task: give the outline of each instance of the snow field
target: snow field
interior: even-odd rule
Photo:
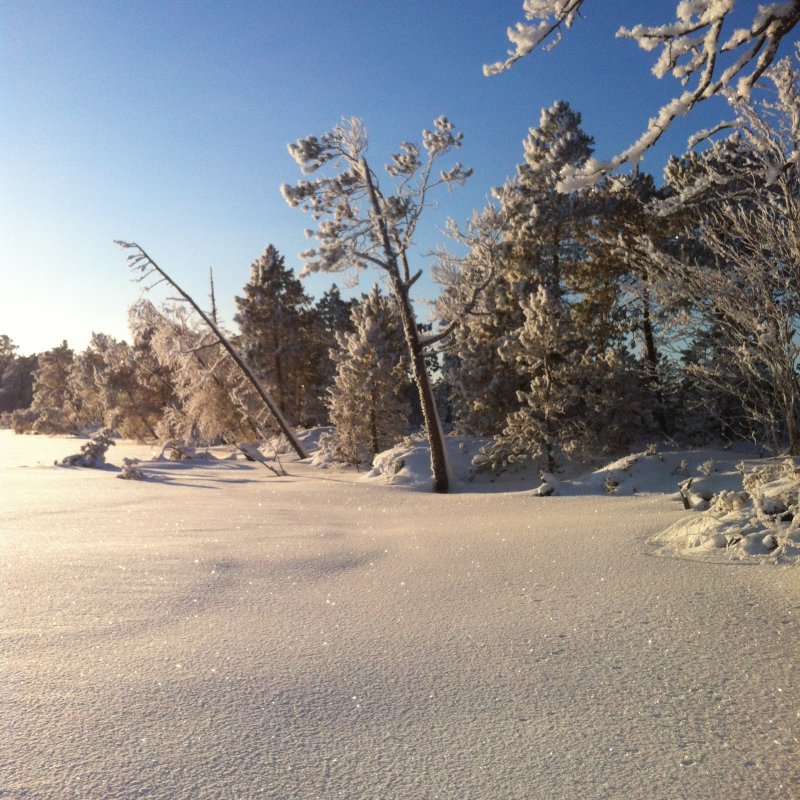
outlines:
[[[74,442],[12,436],[2,432],[0,543],[3,585],[1,717],[6,734],[0,753],[0,796],[12,798],[519,798],[791,798],[800,796],[797,760],[800,702],[796,673],[800,597],[796,570],[769,565],[745,567],[655,557],[646,541],[686,515],[681,506],[662,496],[565,496],[538,499],[525,492],[434,495],[289,462],[290,477],[273,479],[262,466],[239,460],[164,465],[156,481],[117,481],[108,471],[19,467],[19,463],[49,462],[75,450]],[[107,455],[113,464],[149,449],[120,444]]]

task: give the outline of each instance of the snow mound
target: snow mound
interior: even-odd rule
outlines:
[[[363,481],[402,486],[409,489],[430,491],[432,483],[430,449],[426,439],[419,437],[408,437],[394,447],[377,455],[374,459],[372,469],[363,476]],[[486,442],[475,437],[461,436],[445,436],[445,442],[451,482],[455,488],[473,480],[471,461]]]
[[[315,452],[319,450],[319,445],[320,437],[334,430],[332,426],[321,426],[316,428],[305,429],[299,428],[294,430],[295,436],[307,452],[313,457]],[[269,448],[279,455],[295,455],[294,449],[289,441],[283,434],[276,436],[269,440]]]
[[[721,487],[724,482],[709,476],[697,488],[688,480],[683,484],[682,493],[694,508],[704,512],[676,523],[650,541],[662,554],[704,558],[724,556],[727,560],[767,560],[777,563],[794,563],[800,555],[800,470],[793,459],[767,459],[756,462],[741,461],[736,467],[739,477],[739,488]]]
[[[647,450],[627,455],[571,482],[571,494],[611,494],[621,496],[640,494],[674,494],[677,499],[681,499],[679,493],[688,485],[698,500],[712,496],[725,489],[733,489],[741,485],[741,475],[736,468],[742,457],[727,451],[714,449],[658,451],[654,445]]]
[[[661,534],[650,540],[660,554],[670,556],[723,559],[734,561],[757,559],[786,564],[796,562],[800,554],[800,530],[794,525],[783,525],[775,521],[759,519],[750,506],[739,510],[723,514],[707,511],[677,522]]]

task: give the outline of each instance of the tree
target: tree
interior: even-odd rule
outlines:
[[[337,335],[352,332],[353,328],[352,313],[358,305],[358,300],[354,298],[343,300],[338,286],[334,283],[309,310],[309,342],[304,357],[307,369],[308,383],[306,394],[308,399],[307,414],[310,421],[314,424],[328,424],[328,391],[333,383],[336,370],[336,363],[332,357],[337,339]]]
[[[161,439],[178,439],[206,443],[257,438],[259,434],[254,410],[241,377],[233,363],[212,335],[196,324],[195,320],[180,306],[158,312],[151,344],[154,355],[161,365],[169,371],[174,389],[174,399],[158,424],[157,431]]]
[[[240,328],[239,342],[245,358],[274,398],[282,414],[297,422],[308,422],[308,406],[313,404],[313,378],[308,357],[311,340],[311,317],[309,313],[310,299],[291,270],[286,268],[284,259],[273,246],[269,245],[260,258],[251,265],[250,279],[243,289],[243,295],[236,297],[237,312],[233,320]]]
[[[532,289],[529,285],[521,286],[511,277],[507,266],[511,260],[513,244],[507,232],[507,221],[502,209],[491,203],[479,213],[475,213],[463,231],[451,221],[448,226],[451,237],[466,251],[466,255],[455,255],[446,250],[441,250],[433,274],[443,289],[435,305],[439,318],[446,325],[457,319],[461,321],[443,348],[443,373],[457,430],[473,435],[492,436],[502,432],[507,416],[519,406],[518,393],[525,388],[526,379],[510,368],[500,356],[500,349],[522,326],[524,319],[519,296]]]
[[[648,249],[640,246],[640,241],[657,242],[659,247],[666,247],[671,229],[665,218],[648,212],[649,205],[663,196],[650,175],[637,170],[629,174],[609,176],[596,187],[593,193],[596,220],[587,248],[586,258],[579,270],[576,286],[581,296],[575,308],[576,323],[592,331],[595,351],[602,352],[608,348],[623,349],[630,344],[639,355],[644,383],[650,390],[652,411],[662,436],[670,433],[665,406],[664,368],[659,337],[663,329],[663,323],[670,310],[657,302],[656,290],[658,279]]]
[[[494,437],[496,441],[476,459],[475,466],[500,470],[523,460],[538,460],[551,472],[562,455],[603,452],[617,448],[639,433],[646,418],[640,369],[629,352],[630,330],[622,326],[619,279],[623,269],[618,259],[598,261],[598,226],[608,200],[595,191],[563,191],[558,178],[566,166],[580,166],[591,156],[593,139],[581,129],[581,116],[562,100],[542,111],[538,127],[531,128],[523,144],[524,159],[513,177],[495,192],[499,205],[473,224],[471,239],[461,238],[469,248],[462,271],[443,270],[447,285],[440,307],[450,317],[449,298],[465,282],[475,284],[490,275],[482,297],[454,333],[447,373],[459,428]]]
[[[576,243],[584,218],[582,199],[577,193],[565,194],[557,190],[558,175],[565,164],[582,164],[591,154],[592,139],[580,129],[580,116],[561,100],[541,113],[538,127],[532,127],[523,143],[524,160],[515,176],[494,192],[500,206],[473,218],[468,234],[460,239],[470,250],[461,270],[445,269],[437,273],[449,283],[440,307],[449,319],[459,315],[462,305],[450,308],[453,292],[457,298],[464,282],[471,286],[487,284],[471,313],[465,316],[455,332],[451,351],[457,358],[448,373],[459,426],[472,433],[495,435],[502,433],[510,416],[522,405],[521,393],[530,387],[531,377],[526,360],[502,355],[514,348],[526,323],[529,300],[542,286],[546,289],[547,308],[561,307],[565,279],[574,269],[580,251]]]
[[[176,290],[181,298],[208,327],[213,335],[214,339],[230,357],[244,378],[255,391],[270,414],[286,437],[291,446],[300,458],[307,458],[308,454],[267,391],[260,382],[255,374],[212,318],[153,260],[145,250],[135,243],[116,241],[118,245],[124,249],[133,251],[127,258],[129,268],[142,274],[140,280],[155,279],[155,283],[166,282]]]
[[[766,74],[773,84],[775,100],[744,100],[737,104],[737,131],[696,158],[680,162],[691,164],[691,170],[678,170],[679,162],[667,174],[678,181],[674,197],[660,210],[681,217],[687,248],[665,251],[651,245],[652,255],[668,284],[681,291],[691,311],[687,318],[701,347],[694,348],[687,370],[712,398],[721,394],[739,402],[752,432],[769,435],[777,446],[785,444],[793,454],[800,452],[800,345],[800,172],[798,150],[800,139],[800,70],[785,58]],[[718,168],[721,153],[739,153],[739,157],[726,159],[724,180]],[[712,358],[702,357],[703,349],[714,354]]]
[[[308,181],[302,180],[294,186],[285,184],[280,188],[289,205],[311,213],[317,224],[316,230],[308,233],[317,239],[318,245],[302,254],[306,261],[304,272],[335,272],[350,268],[377,267],[385,273],[399,310],[413,375],[418,391],[430,448],[434,490],[447,492],[449,481],[445,445],[429,375],[426,369],[424,348],[426,341],[420,336],[410,297],[410,290],[422,273],[411,273],[409,256],[417,226],[432,190],[441,185],[451,187],[462,184],[471,173],[459,163],[435,173],[434,169],[445,155],[460,147],[462,136],[444,116],[435,121],[433,131],[422,131],[423,156],[416,144],[404,142],[386,168],[394,183],[391,192],[384,190],[366,160],[367,138],[362,122],[350,118],[321,137],[312,136],[288,146],[290,153],[306,175],[322,169],[329,174]]]
[[[98,388],[98,377],[104,370],[108,352],[114,340],[105,334],[93,332],[89,345],[84,351],[74,355],[68,378],[69,388],[69,404],[74,425],[79,429],[86,429],[105,424],[106,408]]]
[[[800,0],[759,5],[749,28],[741,28],[724,35],[723,30],[733,11],[736,0],[683,0],[677,3],[674,22],[656,26],[635,25],[630,28],[621,27],[616,36],[634,40],[642,49],[649,51],[660,48],[660,55],[652,71],[658,79],[669,73],[687,88],[661,109],[638,140],[625,151],[606,162],[592,161],[579,169],[566,170],[561,177],[567,184],[593,182],[626,163],[638,163],[643,153],[658,141],[676,117],[685,115],[700,103],[714,96],[724,94],[735,102],[745,100],[758,80],[775,60],[780,43],[800,21]],[[507,69],[538,46],[552,47],[560,41],[562,28],[569,28],[580,15],[585,0],[524,0],[523,7],[525,18],[534,24],[518,23],[506,32],[513,46],[506,60],[484,67],[484,74],[492,75]]]
[[[0,413],[10,412],[19,409],[27,408],[31,404],[33,395],[33,374],[37,366],[37,356],[17,356],[17,347],[7,335],[1,335],[0,340]]]
[[[331,354],[337,370],[329,393],[329,414],[336,431],[321,445],[336,459],[352,464],[371,463],[373,456],[396,443],[405,432],[409,411],[403,397],[408,379],[402,325],[396,307],[381,294],[376,284],[371,291],[352,311],[352,331],[336,333],[337,348]]]
[[[35,432],[48,433],[75,432],[75,420],[73,414],[73,400],[69,380],[74,358],[73,351],[64,340],[61,345],[39,355],[37,368],[34,379],[32,409],[36,417],[33,425]]]
[[[132,381],[136,389],[136,403],[131,402],[130,414],[125,412],[125,402],[117,401],[116,406],[125,420],[130,420],[132,427],[135,427],[135,417],[140,417],[144,431],[126,433],[136,439],[148,435],[153,435],[158,438],[157,428],[167,409],[177,403],[175,387],[174,373],[159,361],[153,349],[153,341],[163,317],[149,300],[141,298],[130,307],[128,314],[128,323],[132,336],[132,344],[130,350],[130,368],[133,372]],[[125,366],[120,366],[120,371],[124,374]],[[126,427],[127,423],[114,423]]]
[[[580,347],[560,298],[548,284],[540,284],[535,292],[529,295],[524,302],[524,322],[516,337],[510,338],[501,351],[501,357],[516,370],[528,376],[527,390],[518,392],[520,407],[508,415],[503,430],[494,443],[480,453],[476,461],[476,467],[488,467],[497,472],[516,462],[542,458],[548,472],[555,471],[557,452],[571,452],[579,438],[581,407],[584,402],[582,356]]]

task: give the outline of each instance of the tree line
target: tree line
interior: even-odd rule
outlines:
[[[763,91],[730,100],[735,117],[727,128],[708,133],[702,145],[670,159],[660,184],[641,170],[605,175],[593,183],[564,181],[592,165],[594,142],[576,110],[563,100],[544,110],[522,144],[521,160],[513,176],[494,190],[492,201],[464,226],[449,226],[456,248],[439,254],[434,274],[442,286],[432,331],[417,324],[409,294],[419,275],[410,268],[415,228],[436,186],[458,187],[470,174],[459,162],[441,169],[440,161],[458,149],[462,137],[444,117],[422,136],[422,147],[405,142],[386,167],[392,186],[383,186],[365,159],[366,136],[358,121],[350,120],[323,136],[301,140],[289,148],[304,171],[322,176],[282,188],[287,201],[311,213],[318,246],[304,254],[307,272],[376,267],[384,277],[387,294],[378,285],[358,299],[344,300],[335,285],[314,303],[273,245],[255,262],[237,303],[235,344],[294,426],[333,425],[322,446],[332,459],[362,465],[422,424],[433,444],[438,425],[487,438],[474,467],[502,471],[530,461],[551,472],[568,459],[616,452],[649,436],[689,442],[750,440],[795,454],[800,450],[800,387],[797,370],[800,299],[800,81],[796,62],[785,58],[766,71]],[[15,429],[48,432],[74,431],[103,424],[125,436],[225,441],[260,438],[273,430],[273,422],[215,338],[181,304],[159,309],[143,298],[130,309],[131,345],[97,333],[84,353],[74,353],[66,343],[36,357],[19,358],[9,337],[0,338],[0,410]]]

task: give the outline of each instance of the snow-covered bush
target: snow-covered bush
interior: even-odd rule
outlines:
[[[98,433],[89,441],[81,446],[79,453],[70,455],[65,457],[59,462],[54,462],[59,466],[74,466],[95,468],[102,467],[105,463],[105,453],[109,447],[115,445],[112,437],[112,433],[111,429],[104,429]]]

